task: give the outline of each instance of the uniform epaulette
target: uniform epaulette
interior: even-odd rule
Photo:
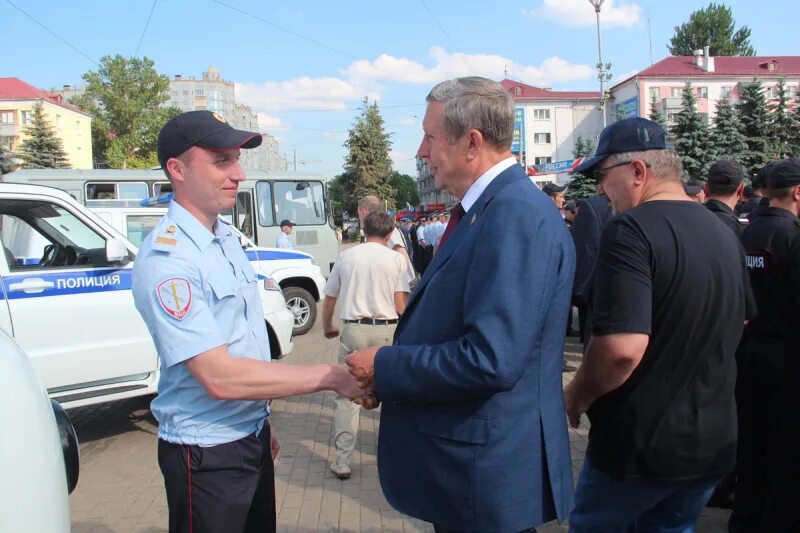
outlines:
[[[158,233],[155,233],[152,243],[152,249],[158,251],[169,253],[173,251],[178,243],[178,240],[176,236],[177,226],[169,220],[165,220],[164,224],[157,228]]]

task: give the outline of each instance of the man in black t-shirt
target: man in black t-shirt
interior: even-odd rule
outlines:
[[[665,132],[658,123],[638,117],[615,122],[601,133],[596,155],[586,160],[576,171],[593,173],[602,185],[616,214],[603,230],[594,281],[591,337],[583,365],[565,391],[566,409],[573,428],[578,425],[581,414],[588,411],[591,424],[587,454],[577,488],[575,509],[570,517],[570,531],[617,531],[633,525],[640,531],[691,531],[715,484],[733,468],[736,448],[735,375],[734,355],[745,318],[744,254],[735,235],[707,209],[686,196],[681,185],[682,165],[678,153],[666,148]]]
[[[742,227],[734,210],[742,196],[745,186],[744,182],[745,172],[744,168],[737,162],[723,159],[716,162],[709,168],[707,181],[704,188],[707,199],[705,205],[712,212],[727,226],[733,230],[737,237],[741,235]]]
[[[742,239],[747,255],[747,265],[759,312],[747,325],[747,342],[740,380],[740,449],[734,508],[729,524],[731,533],[758,531],[769,532],[800,531],[800,509],[797,498],[800,475],[800,411],[797,406],[797,394],[800,389],[800,217],[800,159],[790,158],[772,164],[766,178],[769,188],[770,206],[758,208],[759,215],[744,229]]]

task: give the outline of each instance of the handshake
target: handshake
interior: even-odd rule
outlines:
[[[341,395],[352,400],[366,409],[373,409],[379,406],[380,401],[374,389],[374,362],[379,346],[354,351],[348,355],[345,360],[347,367],[336,366],[336,371],[338,383],[334,390]]]

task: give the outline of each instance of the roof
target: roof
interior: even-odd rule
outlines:
[[[37,88],[17,78],[10,77],[8,78],[0,78],[0,101],[5,100],[44,100],[56,105],[87,116],[92,116],[75,106],[64,102],[61,95],[50,93]]]
[[[505,88],[511,92],[514,100],[567,100],[590,99],[600,99],[600,92],[556,91],[537,87],[525,84],[514,80],[504,79],[499,83]],[[520,88],[520,95],[515,94],[515,88]]]
[[[773,77],[792,76],[800,76],[800,56],[712,56],[714,63],[714,72],[707,72],[700,66],[696,65],[693,56],[669,56],[634,75],[638,77],[749,77],[764,75]],[[774,66],[773,71],[767,68],[771,62]]]

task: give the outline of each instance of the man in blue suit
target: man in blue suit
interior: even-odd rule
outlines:
[[[378,456],[380,483],[388,502],[400,512],[434,523],[436,531],[519,532],[554,519],[565,520],[573,504],[571,465],[561,379],[562,348],[575,264],[573,243],[550,199],[532,183],[509,150],[512,138],[514,107],[510,94],[498,84],[484,78],[470,77],[441,82],[430,92],[418,157],[426,158],[438,189],[444,188],[461,200],[455,207],[436,254],[409,301],[397,327],[393,345],[357,350],[347,360],[354,377],[374,390],[374,398],[361,401],[366,405],[382,401]]]

